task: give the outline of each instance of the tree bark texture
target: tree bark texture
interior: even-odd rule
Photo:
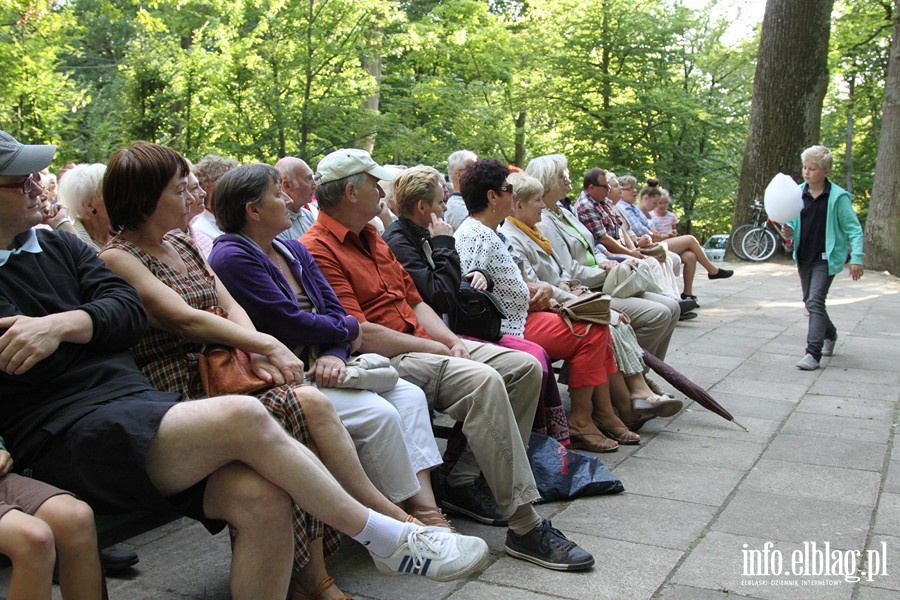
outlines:
[[[733,227],[750,221],[751,213],[749,206],[756,196],[762,198],[766,186],[778,172],[788,173],[800,182],[801,166],[800,155],[803,149],[819,141],[821,111],[828,82],[827,56],[833,0],[768,0],[763,21],[756,69],[754,79],[749,131],[742,164],[738,191],[735,205]]]
[[[891,49],[883,103],[883,114],[872,194],[865,229],[865,266],[871,269],[886,270],[895,275],[900,275],[900,0],[895,0]]]

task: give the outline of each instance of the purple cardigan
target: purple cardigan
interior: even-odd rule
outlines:
[[[307,312],[300,309],[293,291],[280,270],[253,241],[237,234],[226,234],[217,238],[208,259],[211,267],[234,298],[246,311],[258,330],[273,336],[290,348],[298,346],[318,346],[320,355],[334,355],[346,361],[350,353],[350,343],[358,336],[360,329],[357,319],[348,315],[306,248],[298,241],[275,240],[287,253],[286,260],[295,278],[301,285],[317,309],[316,313]]]

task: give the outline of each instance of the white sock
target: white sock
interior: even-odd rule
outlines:
[[[405,533],[406,524],[369,509],[369,513],[366,525],[360,533],[352,538],[362,544],[369,552],[382,557],[390,556],[397,548]]]

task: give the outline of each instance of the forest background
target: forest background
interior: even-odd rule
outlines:
[[[530,158],[547,153],[566,154],[576,190],[586,169],[597,166],[643,178],[656,176],[672,193],[683,230],[701,238],[730,231],[747,133],[760,26],[735,37],[735,24],[748,18],[741,0],[594,0],[0,0],[0,127],[25,142],[59,144],[56,162],[105,162],[113,150],[138,138],[170,145],[194,160],[211,151],[246,161],[274,162],[279,156],[296,155],[314,165],[328,152],[347,145],[368,148],[380,163],[445,165],[449,153],[464,148],[523,166]],[[886,0],[835,0],[829,42],[829,85],[823,108],[820,141],[836,154],[834,180],[853,193],[856,210],[865,220],[873,182],[889,58],[894,1]]]

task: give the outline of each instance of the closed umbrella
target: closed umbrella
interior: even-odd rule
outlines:
[[[745,431],[750,431],[736,420],[727,410],[711,397],[707,391],[671,366],[645,350],[643,357],[646,364],[674,387],[705,408],[740,427]]]

